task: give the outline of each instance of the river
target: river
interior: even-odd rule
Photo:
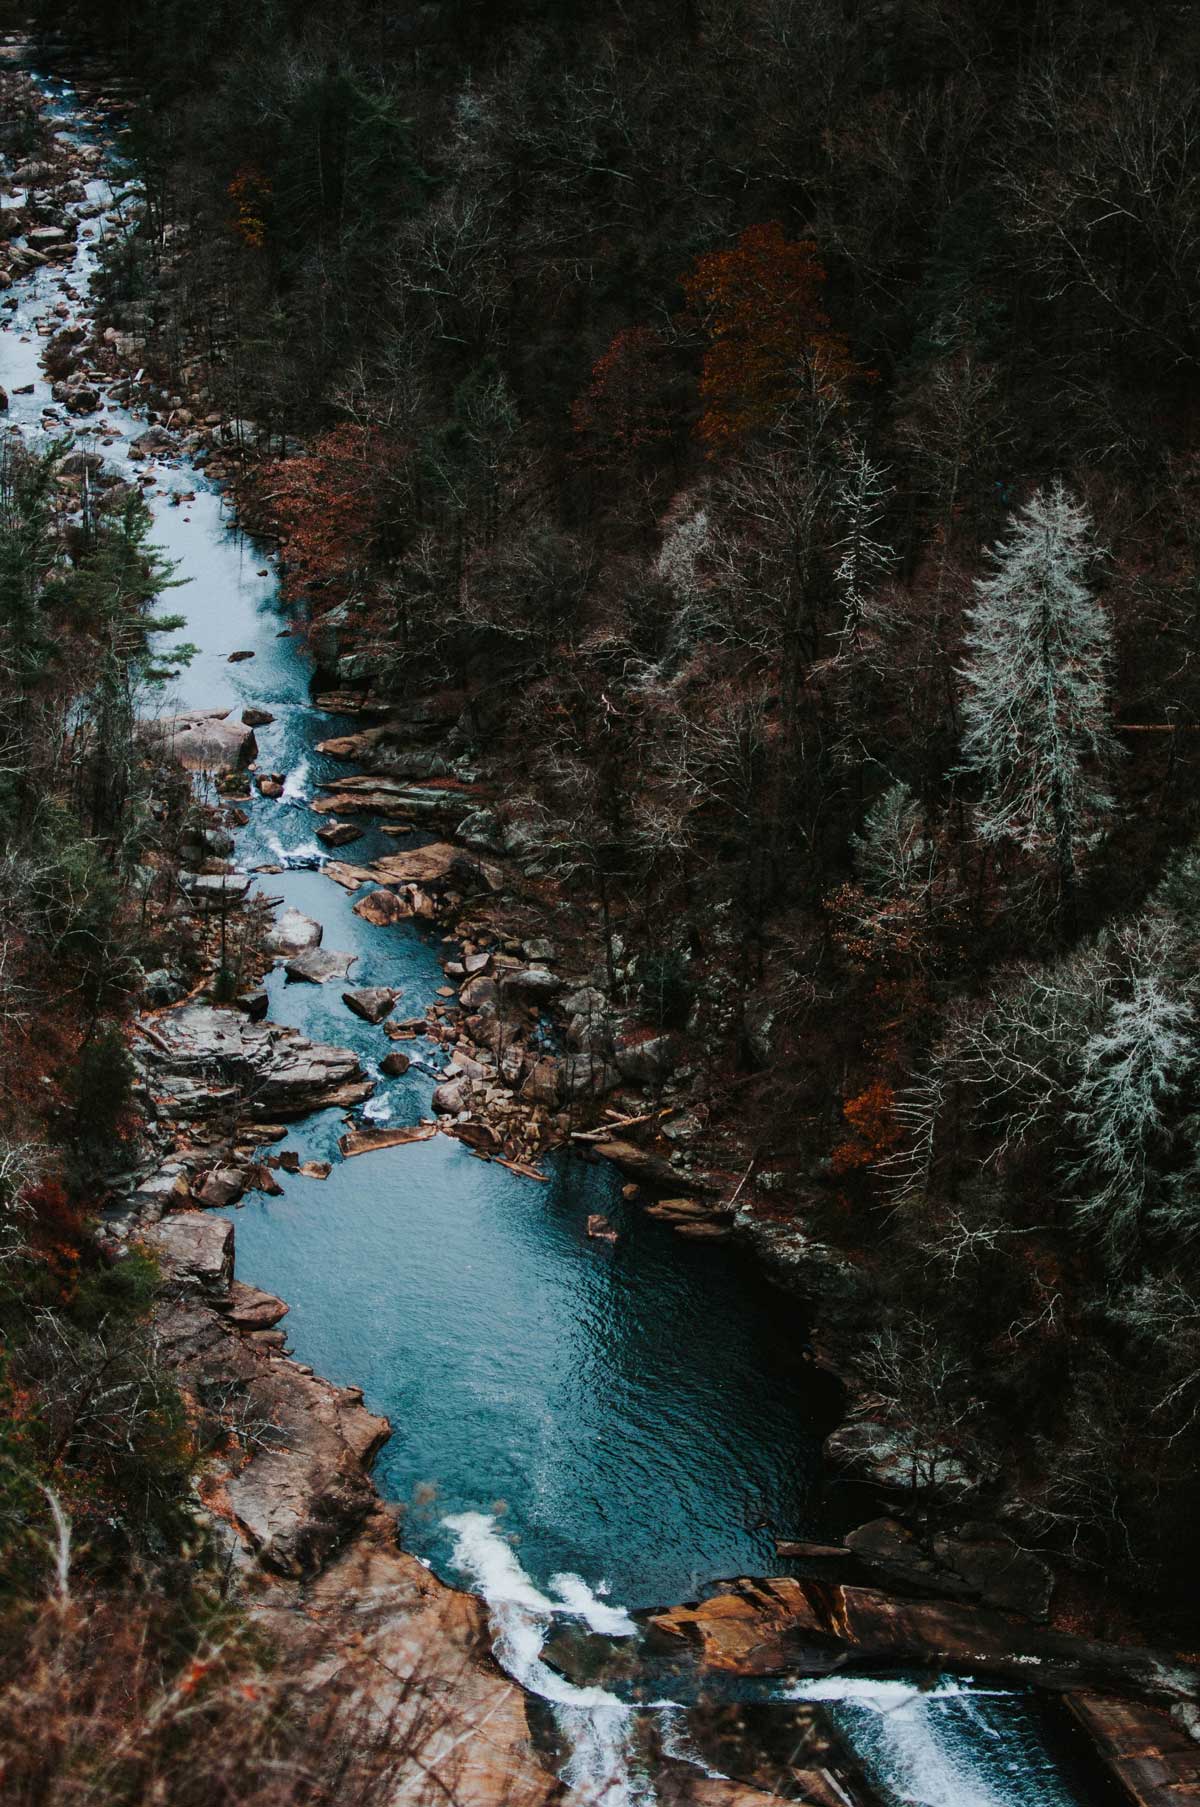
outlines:
[[[295,1128],[288,1146],[334,1162],[326,1182],[281,1173],[283,1197],[255,1197],[236,1213],[238,1276],[288,1299],[287,1333],[297,1356],[337,1383],[357,1383],[395,1428],[376,1469],[381,1491],[406,1507],[405,1542],[446,1579],[482,1592],[492,1609],[499,1658],[523,1684],[552,1703],[570,1751],[565,1776],[616,1803],[654,1800],[635,1753],[632,1710],[601,1689],[575,1688],[541,1662],[542,1639],[556,1621],[581,1622],[617,1637],[632,1629],[627,1609],[685,1601],[720,1577],[777,1569],[772,1536],[821,1534],[824,1509],[812,1378],[799,1357],[796,1310],[726,1249],[687,1244],[625,1203],[611,1169],[555,1156],[548,1186],[481,1162],[447,1137],[342,1162],[340,1113],[324,1113]],[[155,536],[187,585],[167,596],[199,651],[164,707],[269,708],[276,720],[258,733],[261,766],[289,775],[281,799],[255,798],[236,853],[239,866],[282,865],[263,887],[325,924],[324,947],[356,954],[351,983],[399,986],[403,1015],[419,1015],[442,982],[436,936],[412,924],[376,929],[352,913],[353,897],[323,875],[308,799],[329,766],[315,745],[353,724],[311,706],[308,657],[281,602],[270,554],[235,528],[218,488],[190,464],[138,464],[134,474],[154,475]],[[857,1678],[799,1685],[777,1697],[824,1700],[889,1807],[1077,1807],[1085,1799],[1046,1740],[1037,1705],[1014,1691]],[[379,1084],[370,1118],[402,1124],[427,1113],[439,1055],[434,1044],[406,1043],[416,1059],[403,1079],[383,1080],[377,1064],[392,1044],[345,1009],[339,985],[286,984],[281,970],[268,979],[272,1018],[355,1049]],[[70,272],[50,267],[16,285],[0,314],[0,382],[13,395],[9,424],[35,438],[50,400],[35,326],[73,285],[72,319],[83,320],[96,239],[86,239]],[[109,402],[74,434],[120,466],[145,421]],[[44,81],[64,130],[88,131],[71,88]],[[621,1231],[615,1246],[586,1238],[586,1215],[602,1209]],[[352,850],[355,861],[397,846],[374,830]],[[89,183],[89,200],[108,204],[104,178]],[[664,1739],[679,1741],[664,1705]]]

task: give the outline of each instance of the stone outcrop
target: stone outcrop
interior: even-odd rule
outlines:
[[[857,1664],[914,1665],[973,1675],[986,1674],[1057,1691],[1097,1690],[1169,1704],[1195,1702],[1200,1696],[1200,1670],[1141,1646],[1115,1645],[1039,1627],[997,1612],[955,1602],[904,1599],[857,1586],[786,1577],[736,1582],[706,1600],[648,1616],[649,1649],[686,1651],[701,1668],[745,1677],[791,1673],[822,1675],[842,1667],[851,1655]]]
[[[239,1104],[254,1118],[268,1122],[290,1121],[326,1106],[355,1104],[370,1096],[373,1086],[364,1079],[357,1057],[348,1049],[312,1042],[295,1029],[247,1019],[241,1012],[205,1005],[194,1005],[157,1017],[151,1029],[144,1025],[142,1055],[156,1091],[167,1094],[172,1115],[200,1120]]]

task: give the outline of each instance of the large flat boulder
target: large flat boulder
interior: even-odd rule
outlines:
[[[231,718],[230,710],[195,712],[143,722],[141,730],[144,737],[158,745],[188,769],[221,773],[235,770],[248,764],[258,753],[253,729],[242,722]]]
[[[358,958],[357,954],[313,947],[285,961],[284,970],[289,981],[324,984],[333,978],[345,978]]]

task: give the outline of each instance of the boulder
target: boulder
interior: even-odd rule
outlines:
[[[402,1076],[408,1072],[411,1064],[409,1056],[399,1050],[394,1050],[385,1056],[380,1063],[380,1071],[387,1077],[392,1078]]]
[[[620,1138],[615,1138],[595,1144],[595,1152],[614,1163],[623,1173],[643,1184],[655,1186],[678,1184],[680,1179],[669,1162],[659,1155]]]
[[[168,1216],[145,1232],[141,1239],[157,1260],[164,1280],[171,1285],[225,1295],[232,1279],[234,1255],[234,1228],[229,1220],[200,1213],[186,1212]]]
[[[246,1189],[247,1175],[240,1167],[223,1166],[211,1169],[192,1187],[192,1196],[195,1202],[207,1208],[225,1208],[237,1202],[243,1195]]]
[[[1044,1561],[1032,1552],[1021,1549],[1003,1538],[985,1536],[977,1539],[961,1536],[936,1536],[932,1543],[933,1554],[987,1603],[1003,1611],[1017,1613],[1032,1619],[1045,1620],[1048,1615],[1054,1580],[1052,1571]]]
[[[358,1059],[350,1049],[314,1043],[295,1029],[251,1021],[239,1012],[208,1005],[192,1005],[155,1020],[154,1037],[141,1052],[155,1092],[166,1096],[169,1115],[194,1121],[224,1115],[241,1101],[255,1119],[268,1124],[288,1121],[322,1107],[362,1102],[374,1089],[363,1078]]]
[[[271,725],[275,720],[275,716],[268,710],[255,706],[248,706],[242,710],[241,720],[244,725],[253,729],[259,727]]]
[[[287,1304],[275,1296],[235,1280],[231,1284],[228,1301],[219,1307],[226,1318],[240,1329],[253,1330],[271,1329],[284,1317],[289,1309]]]
[[[143,723],[141,730],[144,738],[160,746],[187,769],[223,773],[233,771],[248,764],[257,754],[257,746],[252,728],[243,723],[231,721],[228,710],[195,712]]]
[[[462,1078],[441,1082],[434,1091],[432,1101],[432,1108],[438,1114],[455,1116],[470,1108],[471,1093],[469,1080]]]
[[[543,968],[529,967],[506,971],[501,975],[500,984],[503,989],[519,993],[536,1001],[548,1000],[563,989],[563,979]]]
[[[359,957],[355,953],[333,951],[322,948],[310,948],[285,962],[284,968],[287,979],[291,981],[324,984],[333,978],[345,978]]]
[[[480,1013],[495,1012],[500,1003],[500,992],[496,980],[482,973],[466,981],[459,993],[459,1000],[465,1009]]]
[[[354,913],[376,926],[391,926],[401,921],[410,919],[413,913],[408,900],[383,887],[379,887],[369,893],[353,905]]]
[[[165,1008],[177,1002],[184,995],[184,988],[167,968],[159,968],[147,974],[143,983],[141,994],[147,1005],[153,1008]]]
[[[252,882],[250,876],[243,872],[232,872],[213,874],[204,874],[181,871],[178,875],[178,883],[191,902],[205,904],[240,904],[248,894]]]
[[[323,937],[323,925],[293,907],[288,907],[275,921],[263,942],[264,951],[276,956],[293,956],[319,946]]]
[[[360,826],[350,823],[333,822],[318,827],[316,831],[317,839],[327,846],[334,847],[345,845],[361,838],[364,831]]]
[[[145,1223],[156,1223],[172,1210],[182,1208],[189,1200],[189,1185],[186,1175],[178,1168],[168,1167],[140,1182],[132,1197],[132,1206],[138,1217]]]
[[[391,1013],[399,993],[388,987],[367,987],[343,992],[343,1001],[354,1014],[371,1024],[379,1024]]]
[[[670,1037],[658,1036],[640,1041],[618,1041],[615,1046],[613,1058],[622,1077],[629,1083],[643,1085],[656,1084],[668,1077],[676,1064]]]

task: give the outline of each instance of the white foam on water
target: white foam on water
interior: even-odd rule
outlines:
[[[1024,1748],[1018,1733],[988,1719],[988,1699],[1013,1700],[1011,1690],[980,1689],[944,1676],[925,1689],[906,1681],[834,1676],[797,1684],[783,1698],[826,1704],[884,1800],[898,1807],[1061,1807],[1069,1798],[1047,1764],[1037,1762]],[[998,1743],[995,1759],[981,1764],[977,1741],[981,1734]]]
[[[280,801],[286,804],[299,805],[308,801],[311,794],[307,787],[310,769],[307,758],[302,757],[294,768],[286,775]]]
[[[363,1105],[362,1112],[363,1118],[374,1123],[384,1122],[392,1117],[392,1105],[386,1096],[377,1095],[369,1100]]]
[[[314,839],[293,847],[286,847],[279,835],[271,829],[264,834],[264,843],[274,857],[274,861],[288,869],[299,870],[313,869],[322,864],[326,856],[324,850]]]
[[[560,1597],[556,1602],[534,1586],[490,1514],[468,1512],[447,1517],[442,1523],[455,1535],[454,1562],[485,1600],[492,1618],[496,1656],[508,1673],[525,1688],[549,1703],[572,1752],[561,1777],[571,1787],[583,1790],[591,1807],[649,1807],[655,1800],[653,1785],[632,1764],[633,1711],[603,1687],[575,1685],[543,1663],[541,1654],[548,1631],[556,1618],[604,1618],[607,1635],[627,1635],[635,1629],[626,1615],[601,1604],[579,1576],[559,1575],[552,1584]]]
[[[589,1587],[577,1574],[568,1572],[553,1575],[550,1580],[550,1586],[567,1611],[584,1619],[591,1630],[600,1634],[620,1637],[636,1635],[637,1627],[624,1608],[606,1606],[597,1596],[597,1592]]]

